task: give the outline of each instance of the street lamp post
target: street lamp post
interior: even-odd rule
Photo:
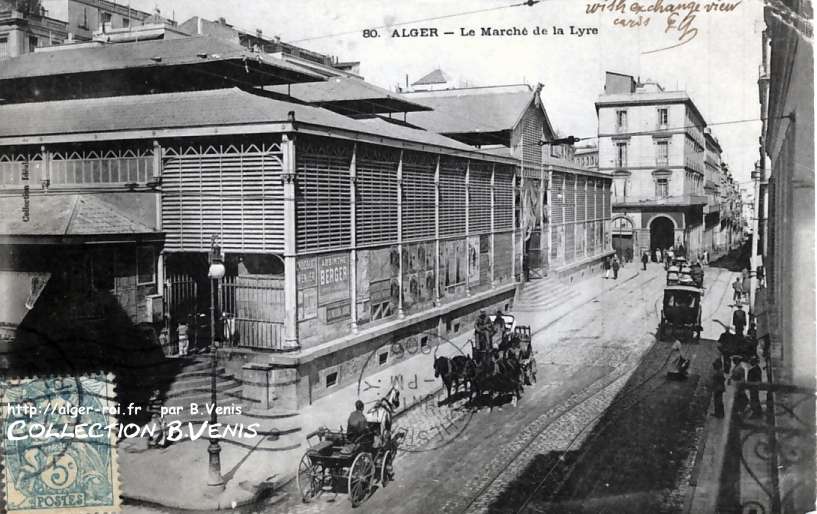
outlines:
[[[212,286],[210,292],[210,332],[211,340],[210,345],[211,367],[211,412],[210,423],[214,427],[217,423],[217,350],[215,324],[215,299],[218,295],[218,282],[226,275],[220,248],[216,241],[216,237],[212,236],[208,275]],[[221,449],[217,437],[211,437],[208,449],[209,459],[208,486],[219,491],[224,489],[224,482],[221,475],[220,456]]]

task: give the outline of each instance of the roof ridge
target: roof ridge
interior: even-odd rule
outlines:
[[[232,87],[184,91],[170,91],[154,93],[148,93],[124,95],[117,95],[81,98],[71,98],[47,100],[35,103],[38,106],[46,106],[53,103],[78,102],[91,102],[103,100],[113,100],[139,98],[150,98],[155,99],[159,97],[182,94],[187,95],[202,95],[211,94],[215,92],[221,92],[230,90],[234,92],[240,92],[244,93],[248,92],[237,86]],[[30,105],[34,102],[13,102],[8,103],[1,103],[0,108],[18,106]]]

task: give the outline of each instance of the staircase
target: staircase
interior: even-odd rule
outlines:
[[[300,447],[303,440],[299,412],[279,409],[261,409],[257,400],[243,396],[243,385],[240,379],[226,373],[225,369],[219,366],[216,370],[216,398],[219,407],[229,409],[234,407],[241,412],[226,412],[218,415],[218,423],[235,427],[243,426],[243,434],[238,432],[226,434],[219,442],[245,448],[249,450],[285,451]],[[168,384],[158,399],[164,407],[182,407],[178,413],[167,414],[164,419],[166,423],[181,421],[183,433],[189,434],[191,424],[194,432],[198,432],[202,424],[210,420],[211,414],[205,409],[211,402],[211,382],[212,364],[208,354],[169,359],[164,366],[157,367],[155,373],[145,379],[157,384]],[[247,427],[257,423],[254,429],[257,435],[248,438]],[[198,404],[199,410],[194,414],[189,411],[192,403]],[[207,439],[206,426],[200,438]],[[183,439],[172,444],[185,443]]]
[[[560,282],[553,274],[544,278],[526,282],[521,291],[517,295],[514,305],[514,312],[531,312],[548,310],[559,306],[575,298],[578,294],[572,286]]]

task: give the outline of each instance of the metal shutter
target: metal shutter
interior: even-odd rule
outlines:
[[[389,148],[370,145],[359,145],[356,162],[357,183],[356,212],[356,244],[363,245],[397,243],[397,196],[398,192],[397,171],[400,158],[399,151]]]
[[[603,202],[603,213],[602,217],[605,219],[611,219],[610,186],[609,182],[605,182],[603,190],[602,200]]]
[[[535,111],[530,110],[525,116],[523,127],[522,142],[523,144],[522,153],[524,160],[525,167],[531,166],[538,177],[539,170],[541,166],[542,158],[542,151],[539,143],[543,137],[543,120],[539,117]]]
[[[465,183],[466,161],[452,158],[442,158],[440,165],[440,236],[464,235],[465,231]]]
[[[491,181],[492,165],[489,163],[472,161],[470,167],[469,190],[469,234],[476,234],[490,232],[491,228]]]
[[[576,205],[576,221],[586,221],[586,193],[585,189],[587,181],[584,176],[577,176]]]
[[[576,190],[575,183],[576,175],[565,175],[565,184],[563,196],[565,205],[565,223],[571,223],[576,221],[576,201],[575,194]]]
[[[350,168],[353,149],[352,145],[326,139],[311,138],[304,140],[300,140],[296,146],[297,177],[296,186],[296,232],[297,248],[299,252],[350,247],[351,241],[350,201]]]
[[[171,251],[205,251],[209,249],[212,235],[218,235],[223,249],[228,252],[259,252],[266,251],[283,252],[283,188],[279,179],[282,167],[280,144],[269,144],[189,146],[168,147],[164,151],[162,181],[162,204],[163,230],[166,234],[165,248]]]
[[[596,218],[599,219],[604,219],[604,204],[603,200],[604,196],[604,184],[601,180],[597,189],[595,198]]]
[[[402,218],[403,240],[428,239],[433,238],[435,234],[435,190],[434,177],[436,166],[436,156],[432,154],[405,151],[403,155],[403,183]]]
[[[565,262],[567,263],[575,261],[576,245],[575,243],[576,239],[575,235],[576,229],[576,224],[569,224],[565,226]]]
[[[495,174],[495,187],[494,191],[495,205],[495,231],[510,230],[513,228],[513,188],[514,171],[512,167],[501,167],[497,166]]]
[[[597,193],[596,189],[597,181],[594,179],[588,179],[588,193],[587,197],[588,215],[588,220],[593,220],[597,218],[596,199]]]
[[[552,208],[551,206],[552,223],[556,224],[560,224],[564,222],[563,207],[565,202],[564,193],[564,175],[560,173],[553,173],[552,178],[552,187],[551,196]]]

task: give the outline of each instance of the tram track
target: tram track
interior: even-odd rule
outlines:
[[[508,470],[548,430],[586,404],[603,395],[620,380],[632,374],[637,368],[639,363],[631,364],[624,362],[616,368],[616,372],[590,384],[563,403],[563,409],[558,412],[517,450],[509,460],[485,482],[477,492],[463,508],[457,511],[461,513],[479,511],[475,505],[482,497]],[[571,439],[566,448],[560,451],[566,453],[585,432],[596,424],[612,406],[622,408],[621,402],[627,401],[623,407],[624,411],[639,403],[639,399],[648,395],[657,389],[661,383],[649,389],[643,389],[663,371],[673,354],[670,350],[659,368],[644,379],[626,390],[618,388],[613,399],[601,413],[595,416]],[[545,476],[527,496],[524,502],[516,511],[517,513],[524,510],[563,461],[561,459],[549,469]],[[555,491],[562,488],[583,456],[563,470],[564,478]],[[721,304],[728,290],[726,286],[718,301],[710,306],[706,319],[710,320]],[[660,275],[641,281],[631,293],[639,290],[643,291],[643,286],[658,279]],[[660,295],[653,304],[653,313],[659,319],[658,305],[662,298]],[[719,269],[712,283],[714,289],[723,273],[723,269]],[[600,433],[617,418],[613,418],[601,427]],[[649,302],[645,302],[645,314],[650,315]],[[654,336],[651,344],[655,345],[658,338]],[[608,301],[619,301],[619,298],[609,298]]]

